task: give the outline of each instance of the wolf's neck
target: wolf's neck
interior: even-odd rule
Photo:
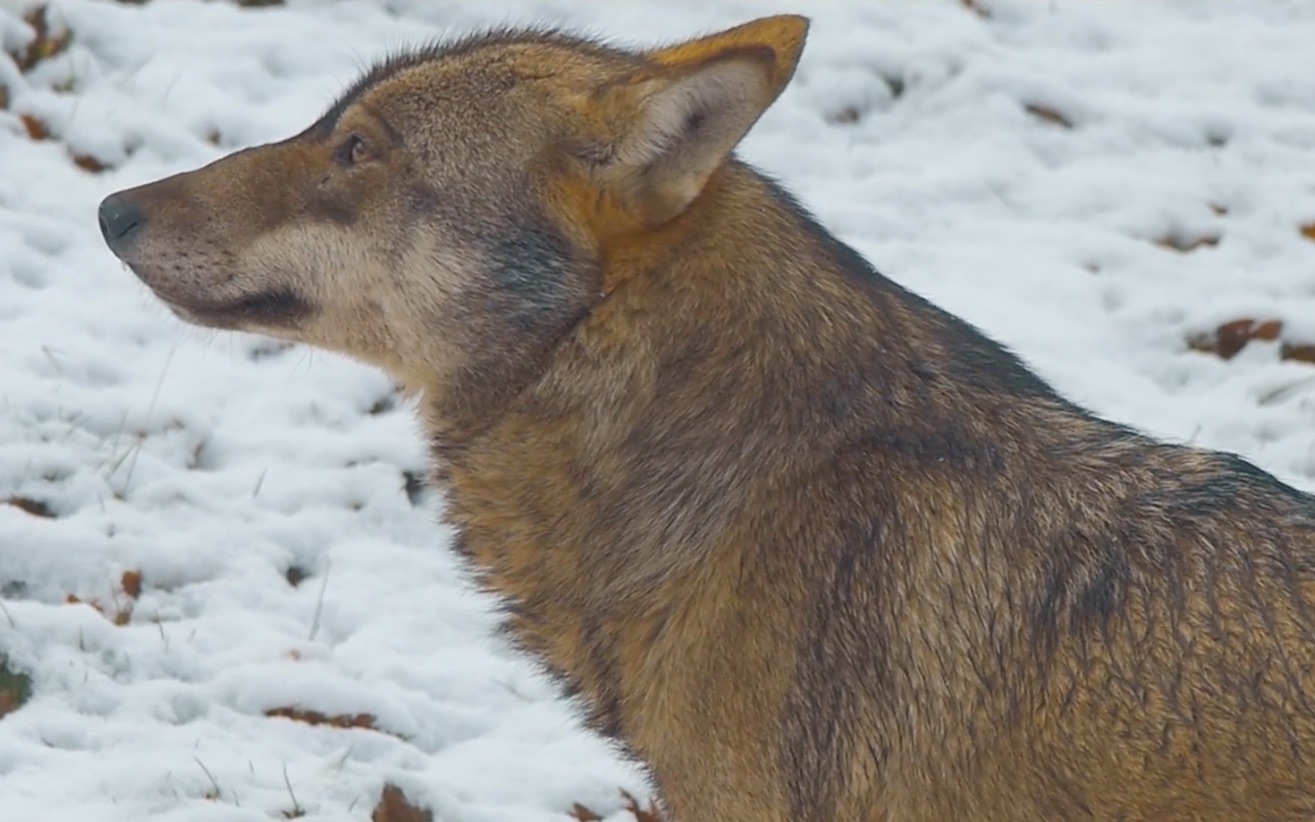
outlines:
[[[884,384],[898,391],[898,378],[881,379],[879,331],[861,295],[853,292],[789,209],[763,191],[766,184],[746,169],[733,166],[692,212],[650,238],[610,250],[605,261],[606,298],[555,346],[538,377],[472,436],[457,440],[431,429],[450,489],[454,523],[464,529],[469,550],[495,587],[507,587],[543,561],[534,552],[549,552],[589,568],[579,598],[625,598],[690,569],[729,540],[747,511],[809,473],[847,443],[879,405]],[[522,559],[499,546],[526,546]],[[579,573],[557,584],[581,585]]]

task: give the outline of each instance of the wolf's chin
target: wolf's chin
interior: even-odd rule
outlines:
[[[268,329],[288,329],[294,327],[315,313],[315,306],[299,295],[287,290],[272,290],[259,292],[229,301],[204,301],[164,294],[154,288],[156,296],[179,318],[194,325],[223,330]]]

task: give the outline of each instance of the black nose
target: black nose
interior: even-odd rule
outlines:
[[[111,249],[116,251],[126,246],[144,221],[142,214],[122,193],[116,193],[105,198],[99,206],[99,224],[103,237]]]

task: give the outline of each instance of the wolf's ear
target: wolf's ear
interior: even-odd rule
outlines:
[[[603,150],[595,155],[594,164],[606,193],[630,219],[651,228],[676,217],[699,195],[710,176],[786,86],[795,71],[808,28],[808,18],[797,16],[767,17],[712,35],[646,53],[653,66],[602,90],[595,99],[604,123]]]

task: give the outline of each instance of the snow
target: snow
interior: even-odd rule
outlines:
[[[299,808],[309,820],[365,820],[387,781],[446,821],[562,820],[576,801],[623,820],[618,789],[650,795],[642,774],[586,730],[546,679],[495,639],[494,601],[473,591],[448,548],[440,498],[407,485],[426,465],[416,421],[384,375],[340,358],[245,335],[202,332],[178,323],[101,245],[94,207],[109,192],[210,161],[233,149],[299,132],[371,60],[399,46],[495,23],[559,22],[634,44],[666,41],[793,7],[786,2],[467,2],[408,0],[301,2],[263,11],[185,0],[136,5],[68,0],[51,12],[73,30],[72,47],[23,75],[0,59],[10,110],[0,112],[0,502],[15,496],[48,505],[52,518],[0,503],[0,654],[34,679],[32,701],[0,722],[0,820],[269,820]],[[1186,339],[1238,317],[1282,320],[1284,342],[1315,343],[1315,243],[1300,234],[1315,208],[1315,4],[1256,0],[1204,3],[986,2],[987,18],[952,3],[810,2],[811,38],[795,82],[744,143],[743,154],[777,177],[885,273],[1005,341],[1070,398],[1163,438],[1237,451],[1300,487],[1315,490],[1315,366],[1280,359],[1281,341],[1254,341],[1230,361],[1187,349]],[[342,717],[369,713],[377,730],[316,726],[264,713],[288,707]],[[12,51],[32,35],[19,19],[27,2],[0,0],[0,43]],[[18,114],[40,118],[57,139],[30,141]],[[1185,253],[1155,244],[1164,238],[1218,240]],[[91,156],[112,168],[96,175],[74,167],[69,152]],[[142,574],[136,601],[120,589],[124,571]]]

